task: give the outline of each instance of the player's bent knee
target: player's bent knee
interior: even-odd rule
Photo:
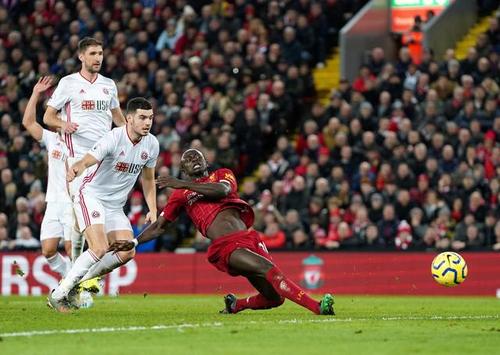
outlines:
[[[57,248],[42,248],[42,255],[47,259],[51,258],[52,257],[57,253]]]

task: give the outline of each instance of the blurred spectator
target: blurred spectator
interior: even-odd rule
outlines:
[[[279,228],[279,224],[275,222],[271,222],[273,223],[266,224],[265,230],[260,234],[262,240],[268,249],[272,249],[283,248],[286,243],[286,237],[284,232]]]

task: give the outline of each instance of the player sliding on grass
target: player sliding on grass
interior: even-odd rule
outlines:
[[[153,120],[153,111],[151,103],[143,98],[133,98],[127,104],[127,124],[114,129],[107,133],[79,160],[68,169],[67,180],[71,182],[94,165],[98,166],[84,177],[73,202],[79,228],[88,243],[88,249],[77,258],[72,267],[56,289],[52,291],[48,298],[48,305],[60,312],[68,312],[74,304],[71,300],[76,293],[80,282],[105,274],[129,261],[134,256],[134,252],[107,253],[108,241],[123,240],[133,240],[133,234],[130,222],[122,209],[139,175],[142,171],[144,193],[149,210],[145,221],[156,222],[156,189],[154,181],[154,173],[159,151],[159,142],[150,132]]]
[[[238,197],[236,180],[230,169],[219,169],[212,173],[208,173],[206,160],[202,153],[195,149],[188,149],[181,157],[181,169],[188,176],[189,182],[171,177],[161,177],[156,180],[160,188],[169,187],[175,189],[157,221],[148,226],[135,240],[118,240],[108,249],[115,252],[132,250],[136,246],[156,238],[164,233],[168,224],[176,219],[183,207],[200,232],[212,241],[208,251],[208,259],[216,268],[233,276],[243,275],[260,293],[248,298],[238,299],[232,294],[225,296],[225,307],[222,313],[236,313],[246,309],[266,309],[280,306],[286,298],[308,309],[316,314],[334,315],[333,297],[327,293],[320,302],[311,298],[298,286],[286,277],[274,263],[257,232],[249,229],[254,222],[254,215],[251,207]]]

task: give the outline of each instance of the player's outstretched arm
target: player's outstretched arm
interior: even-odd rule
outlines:
[[[156,182],[160,188],[170,187],[176,189],[187,189],[201,194],[208,198],[215,199],[220,199],[226,197],[231,192],[231,188],[229,183],[220,182],[208,183],[200,183],[178,179],[171,176],[164,176],[157,178]]]
[[[157,220],[157,221],[149,225],[146,229],[141,232],[137,238],[131,241],[129,240],[117,240],[109,247],[108,251],[118,252],[119,251],[125,251],[132,250],[136,245],[144,243],[149,241],[155,239],[165,233],[169,223],[161,214]]]
[[[144,167],[142,174],[142,185],[146,202],[149,210],[148,214],[147,212],[145,223],[152,223],[156,221],[157,217],[156,192],[155,179],[154,180],[155,173],[155,169],[153,168]]]
[[[49,88],[52,86],[52,77],[41,77],[35,85],[31,96],[28,102],[22,121],[23,125],[33,138],[39,141],[42,139],[43,133],[43,129],[41,125],[37,123],[36,118],[36,109],[37,103],[41,93],[45,92]]]

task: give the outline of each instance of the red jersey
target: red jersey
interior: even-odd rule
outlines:
[[[229,208],[233,208],[239,210],[241,218],[248,228],[252,227],[254,220],[254,216],[253,209],[244,201],[240,199],[237,193],[237,184],[236,179],[231,170],[223,168],[210,173],[208,176],[197,179],[195,182],[202,183],[211,183],[224,182],[230,184],[231,190],[228,196],[218,200],[205,199],[203,195],[193,191],[185,189],[178,189],[174,190],[169,199],[161,214],[167,221],[174,221],[178,216],[182,209],[184,208],[197,229],[206,237],[207,231],[215,218],[221,211]]]

